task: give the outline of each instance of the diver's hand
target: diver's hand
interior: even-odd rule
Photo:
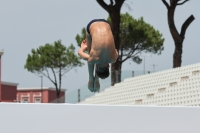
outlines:
[[[81,48],[84,52],[87,48],[87,44],[86,39],[82,41],[81,46]]]

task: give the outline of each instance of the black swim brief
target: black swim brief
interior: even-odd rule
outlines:
[[[90,30],[89,29],[91,24],[95,22],[105,22],[109,24],[110,25],[105,19],[95,19],[90,22],[89,23],[87,26],[87,31],[90,35]]]

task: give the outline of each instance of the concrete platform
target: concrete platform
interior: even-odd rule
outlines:
[[[0,132],[3,133],[200,133],[200,107],[167,107],[145,106],[119,106],[97,105],[87,105],[65,104],[41,104],[7,103],[0,103]]]

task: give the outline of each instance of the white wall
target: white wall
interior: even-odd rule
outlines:
[[[165,107],[143,106],[125,106],[91,105],[60,104],[31,104],[13,103],[15,104],[7,103],[0,103],[0,132],[3,133],[200,133],[200,107]]]

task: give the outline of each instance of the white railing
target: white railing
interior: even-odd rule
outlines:
[[[125,79],[123,82],[116,84],[112,87],[108,88],[101,92],[80,102],[80,104],[107,104],[111,105],[115,104],[119,105],[149,105],[172,106],[200,106],[200,63],[196,63],[198,64],[194,64],[177,68],[156,72],[151,74],[134,77]]]

